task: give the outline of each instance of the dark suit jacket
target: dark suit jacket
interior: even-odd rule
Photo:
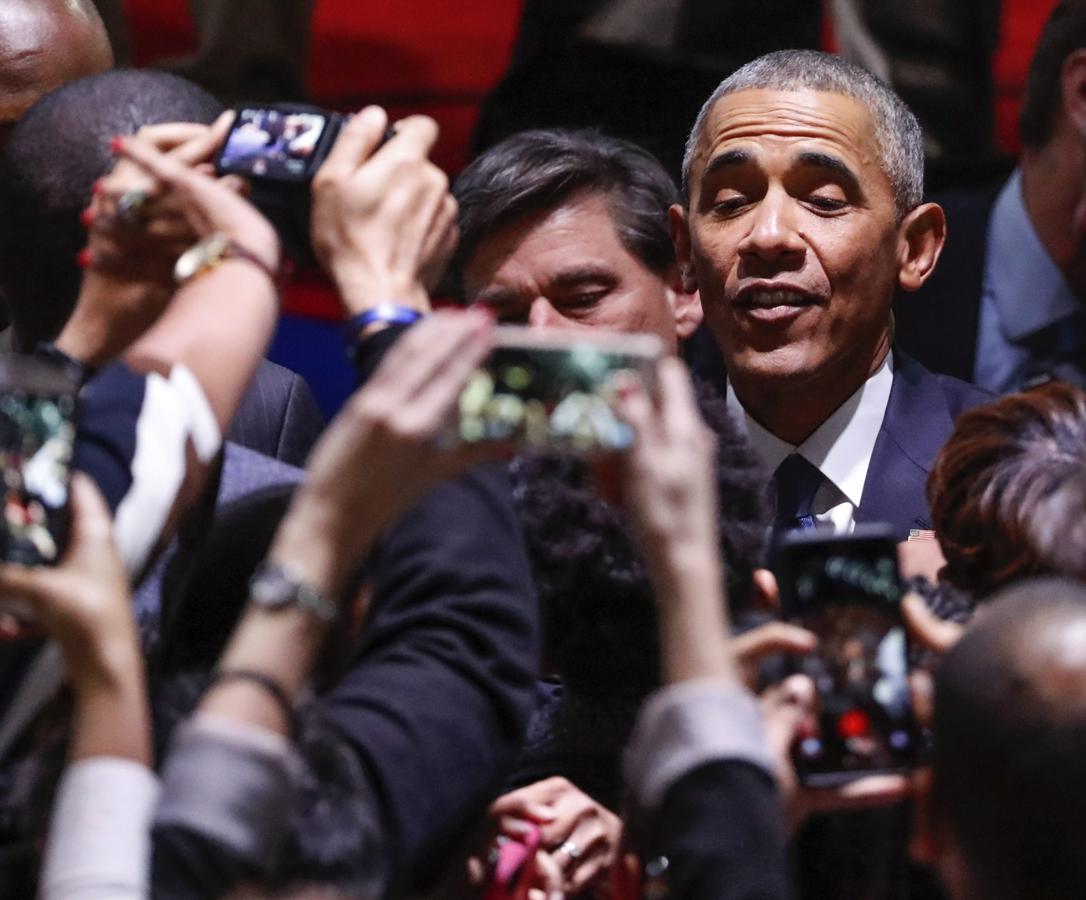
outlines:
[[[225,439],[291,465],[304,466],[308,454],[324,426],[324,420],[309,386],[299,374],[267,360],[263,360],[242,400]]]
[[[994,399],[988,392],[952,377],[932,374],[918,361],[895,349],[893,386],[882,425],[873,452],[860,505],[855,516],[857,523],[889,523],[900,539],[905,539],[912,528],[931,529],[931,522],[925,492],[927,479],[939,450],[949,437],[958,416],[967,409]]]
[[[916,360],[895,347],[893,385],[882,425],[873,452],[860,505],[856,514],[857,523],[886,523],[892,526],[899,539],[905,539],[912,528],[931,529],[930,514],[925,497],[926,481],[938,452],[952,432],[955,420],[965,410],[993,399],[991,394],[956,378],[933,374]],[[701,328],[687,349],[688,362],[694,372],[724,388],[724,361],[708,333]]]
[[[941,204],[947,214],[948,236],[940,260],[925,285],[915,293],[899,291],[895,299],[896,340],[931,371],[970,381],[974,374],[989,219],[997,196],[1002,184],[978,189],[933,196],[932,200]]]

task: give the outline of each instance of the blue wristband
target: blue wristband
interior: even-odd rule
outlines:
[[[347,320],[342,329],[342,335],[345,342],[349,345],[353,344],[361,332],[370,325],[378,322],[390,324],[411,324],[422,318],[423,314],[413,308],[394,303],[382,303],[374,308],[354,316]]]

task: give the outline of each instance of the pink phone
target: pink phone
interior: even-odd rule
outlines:
[[[512,900],[516,897],[517,883],[524,871],[527,863],[533,858],[541,843],[541,835],[539,827],[531,826],[530,830],[519,838],[506,838],[498,849],[498,857],[494,865],[488,886],[483,896],[484,900]]]

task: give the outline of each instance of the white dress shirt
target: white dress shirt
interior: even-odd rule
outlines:
[[[727,404],[740,429],[746,433],[767,471],[773,473],[788,455],[796,452],[821,471],[826,480],[814,498],[811,514],[817,523],[830,526],[838,533],[849,533],[855,528],[855,513],[860,504],[873,451],[887,408],[893,381],[892,354],[888,354],[880,368],[800,445],[796,446],[774,435],[747,413],[735,393],[730,380],[727,385]]]

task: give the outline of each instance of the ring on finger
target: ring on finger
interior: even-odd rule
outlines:
[[[582,849],[574,842],[570,840],[566,840],[561,844],[556,852],[563,852],[567,854],[570,859],[576,861],[583,855]]]
[[[117,202],[117,219],[123,224],[134,227],[142,225],[145,220],[145,208],[150,200],[150,194],[143,190],[129,190],[122,194]]]

